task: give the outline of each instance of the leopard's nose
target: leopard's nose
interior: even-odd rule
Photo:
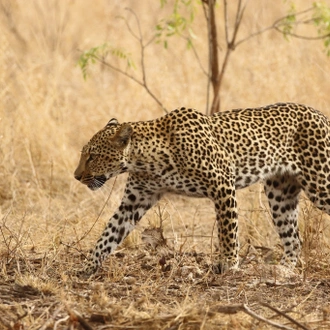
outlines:
[[[82,176],[83,175],[80,175],[74,174],[75,179],[79,181],[81,180]]]

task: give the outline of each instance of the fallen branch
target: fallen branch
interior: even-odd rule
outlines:
[[[71,312],[73,313],[71,317],[72,317],[72,316],[76,318],[76,319],[79,323],[83,329],[88,330],[93,330],[92,326],[90,325],[89,324],[80,314],[74,311]]]
[[[66,307],[66,308],[69,314],[70,322],[78,322],[83,329],[88,330],[93,330],[93,328],[77,311],[73,310],[67,306]]]
[[[39,330],[45,330],[49,328],[53,323],[54,325],[54,329],[56,329],[57,325],[59,324],[55,322],[55,320],[58,314],[62,311],[63,307],[64,306],[60,306],[60,307],[56,309],[52,315],[44,324]]]
[[[305,330],[309,330],[310,329],[306,327],[302,324],[291,317],[285,313],[270,305],[266,303],[262,302],[260,302],[261,305],[268,308],[277,313],[277,314],[282,316],[286,318],[293,323],[299,327]]]
[[[293,330],[293,328],[271,321],[254,312],[244,304],[237,304],[233,305],[217,306],[211,309],[214,312],[222,313],[227,314],[234,314],[241,311],[260,321],[264,322],[275,327],[279,329],[289,330]]]

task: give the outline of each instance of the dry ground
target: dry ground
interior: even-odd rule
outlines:
[[[158,1],[98,1],[36,0],[30,1],[0,0],[0,9],[0,314],[0,327],[10,329],[271,329],[330,329],[329,218],[314,210],[307,201],[302,200],[300,223],[304,244],[302,261],[293,272],[276,265],[282,251],[269,217],[261,186],[257,185],[239,192],[239,208],[242,267],[239,271],[218,275],[214,274],[211,267],[216,250],[213,232],[214,214],[210,201],[168,197],[146,215],[137,229],[94,277],[85,279],[73,276],[120,200],[125,176],[112,180],[100,191],[93,193],[72,178],[82,145],[114,115],[121,121],[144,120],[159,117],[163,112],[141,87],[98,64],[91,68],[89,77],[85,82],[77,63],[81,51],[108,41],[114,46],[123,48],[130,52],[138,68],[132,74],[139,76],[139,46],[118,16],[127,17],[135,23],[124,7],[131,7],[140,18],[144,37],[149,38],[158,19],[168,14],[168,10],[160,10]],[[280,101],[300,102],[313,106],[330,116],[330,59],[325,56],[321,43],[301,40],[286,41],[275,32],[268,32],[237,48],[230,61],[221,98],[223,109],[269,104]],[[204,112],[206,81],[192,53],[178,40],[172,39],[166,52],[161,45],[153,44],[146,51],[148,79],[155,93],[169,109],[189,105]],[[255,0],[249,2],[239,38],[266,26],[286,13],[286,4],[281,2],[275,6],[267,1]],[[199,7],[196,18],[195,43],[204,64],[207,58],[206,33],[202,12]],[[311,2],[300,0],[298,9],[305,9]],[[220,22],[222,7],[219,3],[218,13]],[[220,23],[219,34],[223,36]]]

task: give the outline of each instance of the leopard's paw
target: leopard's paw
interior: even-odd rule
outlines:
[[[214,273],[218,274],[222,274],[231,269],[238,269],[239,267],[239,263],[238,259],[231,259],[233,260],[225,259],[221,259],[217,264],[213,265],[213,269]]]
[[[97,265],[93,260],[87,260],[83,263],[83,267],[74,271],[74,275],[81,278],[88,278],[95,274],[99,267],[98,263]]]

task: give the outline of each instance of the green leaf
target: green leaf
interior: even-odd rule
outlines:
[[[296,15],[296,8],[294,3],[292,2],[290,2],[290,7],[289,7],[287,16],[283,18],[278,26],[283,35],[287,41],[294,28],[297,20]]]
[[[187,43],[187,48],[190,49],[191,49],[193,45],[192,46],[192,42],[190,38],[188,38]]]
[[[314,10],[313,17],[313,22],[316,27],[317,27],[318,33],[320,37],[324,36],[324,48],[325,46],[327,56],[330,56],[330,8],[325,2],[321,1],[318,1],[313,3]]]
[[[171,37],[176,36],[180,36],[182,37],[190,33],[189,29],[193,22],[195,17],[196,5],[200,0],[174,0],[174,2],[169,3],[164,0],[160,0],[161,8],[165,8],[165,5],[172,6],[172,10],[170,16],[161,20],[157,23],[155,27],[156,31],[155,35],[156,37],[156,43],[163,42],[164,48],[168,48],[168,41],[164,42]]]
[[[78,65],[81,68],[84,79],[86,80],[88,73],[87,71],[90,64],[94,64],[101,61],[106,59],[109,54],[116,57],[120,59],[126,60],[126,63],[129,68],[135,69],[136,67],[130,53],[129,53],[123,49],[109,45],[107,42],[99,46],[94,47],[84,52],[81,55],[78,60]]]

